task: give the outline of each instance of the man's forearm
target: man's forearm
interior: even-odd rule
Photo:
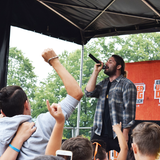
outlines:
[[[7,160],[5,159],[10,160],[16,160],[18,155],[18,152],[9,147],[5,150],[5,151],[0,158],[0,160]],[[15,137],[12,142],[11,144],[16,148],[19,150],[21,147],[23,143],[23,141],[19,138]]]
[[[86,89],[88,92],[92,92],[95,88],[97,79],[97,77],[99,73],[102,69],[103,65],[102,61],[101,64],[102,65],[96,64],[95,64],[93,73],[92,74],[88,83],[86,87]]]
[[[97,74],[93,72],[87,84],[86,89],[88,92],[92,92],[95,88],[98,74]]]
[[[49,141],[46,148],[45,155],[54,155],[54,156],[56,155],[56,151],[60,149],[62,140],[63,132],[64,123],[58,124],[56,121],[56,123],[53,130]]]
[[[131,128],[124,128],[123,130],[123,134],[125,138],[125,139],[128,143],[128,136],[130,129]]]
[[[82,99],[83,93],[77,82],[73,77],[65,68],[60,62],[58,58],[54,58],[49,61],[49,62],[55,70],[62,80],[68,94],[74,98],[78,100]],[[53,57],[57,57],[56,53],[51,49],[46,49],[42,54],[42,56],[47,63],[49,59]]]
[[[64,85],[66,89],[68,94],[75,98],[75,99],[80,100],[83,95],[83,94],[80,88],[78,83],[73,77],[65,68],[59,61],[58,59],[55,59],[53,63],[51,62],[52,65],[55,70],[62,80]]]

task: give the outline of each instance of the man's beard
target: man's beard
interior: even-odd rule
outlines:
[[[109,68],[108,70],[104,70],[104,73],[109,76],[111,76],[115,75],[117,68],[117,66],[112,67],[114,68]]]

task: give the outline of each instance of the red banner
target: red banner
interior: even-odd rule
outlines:
[[[133,63],[126,63],[126,67],[125,69],[127,72],[127,78],[129,79],[136,85],[137,89],[136,116],[136,120],[160,120],[160,60],[156,60],[154,61],[135,62]]]

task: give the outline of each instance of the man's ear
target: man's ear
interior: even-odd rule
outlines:
[[[132,147],[134,154],[137,154],[138,148],[137,144],[136,143],[132,143]]]
[[[29,110],[30,108],[29,107],[29,103],[27,99],[24,104],[24,110]]]
[[[31,115],[31,109],[30,104],[28,100],[26,100],[24,104],[24,108],[23,113],[25,115]]]
[[[1,109],[1,115],[2,113],[3,117],[7,117],[6,116]]]
[[[122,67],[123,66],[119,65],[118,64],[117,69],[121,69]]]

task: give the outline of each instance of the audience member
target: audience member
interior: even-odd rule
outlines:
[[[155,160],[157,158],[158,154],[160,151],[160,126],[154,123],[150,122],[144,122],[139,124],[134,128],[134,129],[132,133],[133,141],[132,146],[134,154],[136,160]]]
[[[63,143],[61,147],[62,150],[65,150],[72,151],[73,155],[73,156],[72,160],[91,160],[93,156],[93,152],[92,143],[86,138],[79,136],[75,137],[74,137],[67,140],[63,142]]]
[[[108,154],[106,152],[106,148],[105,150],[106,146],[105,142],[99,139],[93,139],[91,140],[93,147],[93,154],[94,160],[108,160]]]
[[[24,122],[27,121],[31,122],[32,120],[31,113],[31,109],[29,101],[25,93],[20,86],[9,86],[1,89],[0,94],[0,107],[2,115],[7,117],[3,118],[0,118],[0,134],[1,132],[0,141],[0,157],[9,145],[17,130],[19,125]],[[46,147],[55,124],[55,120],[49,112],[37,116],[36,125],[37,129],[28,140],[24,142],[21,149],[19,153],[18,160],[32,159],[39,155],[44,154]],[[70,116],[79,102],[83,94],[77,82],[61,64],[55,52],[51,49],[48,49],[43,52],[42,56],[46,62],[48,62],[55,70],[58,74],[62,80],[67,91],[67,97],[63,100],[60,103],[63,113],[66,119]],[[49,104],[49,102],[46,103]]]
[[[44,156],[39,156],[33,159],[34,160],[64,160],[64,158],[50,155],[42,155]]]

